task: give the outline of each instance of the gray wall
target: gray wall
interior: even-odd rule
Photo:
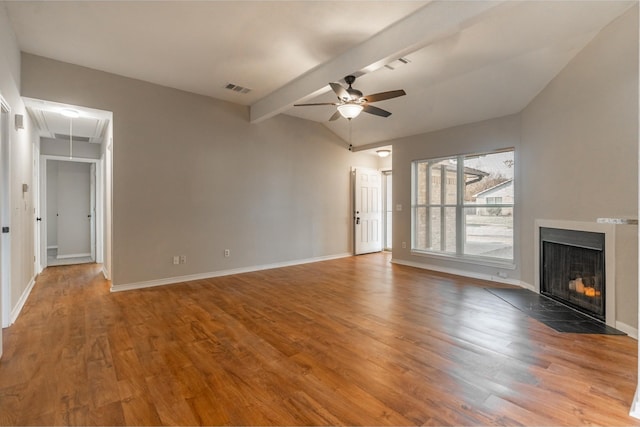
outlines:
[[[446,271],[455,270],[473,276],[496,276],[499,271],[506,274],[509,280],[534,286],[534,220],[541,219],[588,221],[595,222],[598,217],[638,217],[638,10],[636,6],[601,32],[520,114],[393,141],[394,202],[403,204],[403,212],[394,212],[394,260],[430,266]],[[516,270],[507,270],[410,255],[409,249],[411,238],[411,160],[505,148],[516,147],[516,203],[515,246]],[[638,251],[637,226],[618,226],[616,234],[616,282],[617,320],[636,329],[638,321]],[[407,241],[407,249],[400,248],[403,241]]]
[[[33,130],[32,123],[26,111],[20,92],[20,52],[9,22],[4,5],[0,3],[0,94],[10,106],[11,110],[9,125],[9,136],[11,148],[10,162],[10,182],[11,218],[9,218],[11,229],[9,237],[12,257],[11,261],[10,306],[12,311],[17,307],[35,276],[34,257],[34,227],[35,222],[33,196],[33,144],[37,138]],[[13,126],[15,114],[24,115],[25,129],[18,130]],[[30,190],[23,194],[22,189],[22,183],[28,184]],[[3,317],[12,314],[4,312]]]
[[[318,123],[281,115],[256,125],[248,123],[248,108],[230,103],[27,54],[22,55],[22,92],[24,96],[113,111],[113,282],[115,286],[145,281],[351,253],[350,166],[377,167],[375,156],[348,152],[346,143]],[[187,265],[172,265],[172,255],[187,255]],[[223,257],[225,248],[231,249],[231,258]]]
[[[522,113],[522,145],[520,155],[522,214],[521,240],[524,252],[521,260],[523,281],[533,283],[533,256],[529,253],[533,245],[535,219],[551,219],[593,221],[600,217],[638,217],[638,10],[636,6],[601,32],[539,95]],[[618,320],[637,328],[638,318],[637,226],[617,226],[616,231],[616,296]]]

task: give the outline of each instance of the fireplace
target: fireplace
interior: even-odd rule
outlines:
[[[606,306],[605,233],[589,231],[565,229],[546,227],[539,227],[540,293],[548,296],[602,321],[606,321]]]

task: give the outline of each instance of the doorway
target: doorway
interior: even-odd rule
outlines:
[[[36,275],[48,266],[86,262],[101,263],[103,275],[109,279],[112,275],[112,212],[113,112],[74,105],[23,97],[24,102],[38,138],[34,156],[37,179],[33,181],[37,224],[34,240],[36,249]],[[76,187],[75,194],[62,193],[60,187]],[[75,211],[68,211],[68,203],[83,206]],[[58,176],[55,182],[47,182],[52,174]],[[48,206],[48,197],[52,203]]]
[[[74,160],[53,158],[44,156],[42,164],[44,169],[41,173],[44,178],[43,194],[43,216],[40,217],[44,228],[42,235],[46,242],[46,256],[43,260],[46,266],[55,266],[96,262],[96,162],[89,160]]]
[[[357,255],[383,251],[383,238],[382,234],[383,226],[382,197],[382,173],[377,170],[365,168],[354,168],[353,173],[354,179],[354,254]]]

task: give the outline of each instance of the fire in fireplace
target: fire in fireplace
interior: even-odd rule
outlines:
[[[605,322],[605,237],[604,233],[540,227],[540,273],[541,283],[540,292],[545,295]]]

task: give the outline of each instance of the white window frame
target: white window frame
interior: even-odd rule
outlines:
[[[515,269],[515,232],[512,238],[513,253],[511,259],[465,254],[464,249],[465,230],[464,213],[465,208],[475,207],[484,209],[491,208],[511,208],[513,225],[515,231],[516,219],[515,169],[514,173],[514,198],[513,203],[497,203],[478,205],[465,205],[464,198],[464,160],[469,157],[495,154],[505,152],[513,152],[515,158],[515,147],[498,150],[478,153],[463,154],[434,158],[430,158],[412,161],[411,180],[411,254],[437,258],[450,259],[462,262],[511,269]],[[463,165],[463,167],[456,167],[457,178],[456,199],[456,204],[447,203],[435,204],[430,203],[428,197],[425,204],[417,204],[418,165],[427,162],[437,163],[444,160],[455,160],[457,165]],[[448,208],[455,208],[456,212],[456,249],[455,253],[445,251],[446,236],[440,236],[441,250],[416,248],[417,220],[416,209],[423,208],[428,209],[432,207],[441,209],[441,218],[443,218],[442,212]],[[446,176],[440,178],[446,180]],[[441,225],[441,231],[445,226]]]

